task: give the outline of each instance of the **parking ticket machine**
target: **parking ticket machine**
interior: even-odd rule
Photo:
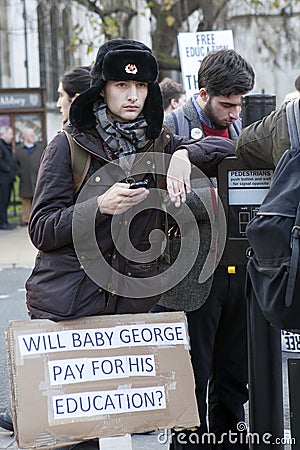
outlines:
[[[272,169],[247,169],[237,157],[226,157],[219,165],[218,178],[218,193],[224,208],[227,221],[227,239],[225,249],[221,260],[221,264],[226,265],[233,265],[246,264],[246,251],[249,245],[246,235],[246,227],[249,222],[256,214],[261,203],[268,191],[273,173]]]

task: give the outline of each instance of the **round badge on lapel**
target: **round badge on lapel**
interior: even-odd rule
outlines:
[[[199,128],[193,128],[191,131],[191,137],[194,139],[199,139],[203,137],[203,131]]]

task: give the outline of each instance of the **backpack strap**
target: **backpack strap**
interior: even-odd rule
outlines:
[[[285,306],[290,307],[292,303],[293,299],[295,286],[297,275],[300,253],[300,242],[299,244],[300,236],[300,202],[297,209],[297,211],[294,225],[291,232],[291,247],[292,253],[291,251],[290,269],[287,286],[285,298]]]
[[[296,148],[300,147],[300,99],[296,99],[296,100],[288,102],[286,106],[286,110],[288,129],[291,144],[291,148]]]
[[[176,112],[173,111],[171,114],[174,121],[175,127],[175,134],[189,138],[190,138],[190,129],[189,122],[186,118],[182,107],[181,107],[176,110]]]
[[[63,130],[68,140],[70,150],[71,164],[73,173],[74,189],[76,194],[82,185],[85,179],[89,169],[91,161],[91,156],[89,152],[88,152],[73,139],[72,135],[65,130]]]
[[[233,124],[229,126],[229,131],[230,137],[233,141],[237,141],[238,138],[241,132],[242,126],[242,124],[241,119],[237,119]]]

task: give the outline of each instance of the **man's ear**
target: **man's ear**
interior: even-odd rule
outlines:
[[[170,102],[170,106],[171,104],[172,109],[176,109],[178,104],[178,103],[175,98],[172,98]]]
[[[199,95],[202,101],[206,103],[208,100],[209,96],[205,88],[201,88],[199,91]]]
[[[71,100],[71,104],[80,94],[78,93],[77,92]]]

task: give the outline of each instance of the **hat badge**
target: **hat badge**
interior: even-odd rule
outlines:
[[[135,64],[127,64],[125,68],[125,72],[129,74],[135,74],[139,71],[138,70]]]

